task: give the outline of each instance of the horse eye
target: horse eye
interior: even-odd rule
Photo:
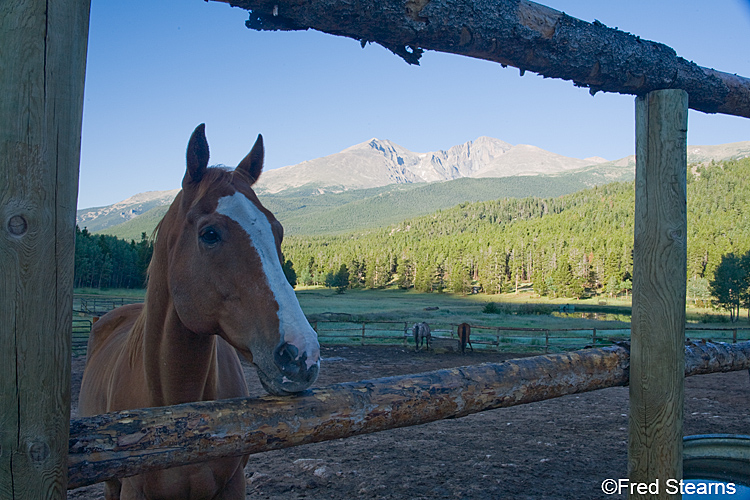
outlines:
[[[217,231],[210,227],[202,231],[199,237],[200,237],[201,241],[208,246],[213,246],[217,244],[221,239]]]

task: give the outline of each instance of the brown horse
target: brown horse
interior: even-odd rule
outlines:
[[[457,326],[457,331],[460,341],[460,348],[462,353],[465,353],[467,342],[470,347],[473,353],[473,346],[471,343],[470,338],[471,326],[467,323],[463,323]]]
[[[246,396],[248,391],[237,351],[256,367],[261,383],[271,394],[282,395],[304,391],[317,379],[320,363],[319,343],[282,271],[280,246],[284,229],[262,205],[251,188],[261,173],[264,153],[262,136],[234,171],[216,167],[207,169],[209,153],[203,125],[199,125],[191,136],[187,151],[187,168],[181,190],[157,228],[145,303],[121,307],[102,317],[92,328],[79,402],[81,417],[119,410]],[[245,499],[244,467],[248,457],[233,457],[196,465],[183,466],[107,482],[106,499]]]

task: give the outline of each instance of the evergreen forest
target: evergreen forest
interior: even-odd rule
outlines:
[[[632,283],[632,256],[634,224],[634,182],[617,182],[553,198],[503,198],[492,201],[464,203],[382,228],[336,235],[288,236],[284,239],[285,270],[296,274],[297,284],[327,284],[341,291],[348,287],[340,282],[346,275],[349,287],[377,288],[395,286],[426,292],[435,291],[501,293],[531,287],[540,295],[551,297],[615,296],[629,293]],[[702,302],[719,292],[716,271],[729,254],[742,255],[750,251],[750,158],[690,167],[688,173],[688,298]],[[144,232],[139,242],[121,240],[111,236],[91,234],[77,229],[75,286],[81,287],[143,287],[152,247]]]
[[[93,235],[86,228],[82,230],[76,225],[74,286],[80,288],[84,287],[93,288],[145,288],[147,270],[153,250],[152,243],[143,232],[138,243],[133,240],[129,242],[110,235]]]
[[[348,271],[351,287],[375,288],[393,285],[425,292],[444,290],[457,293],[480,291],[491,294],[513,291],[520,285],[532,286],[538,294],[550,297],[579,297],[596,294],[611,296],[628,293],[632,285],[632,255],[634,224],[634,182],[608,184],[555,198],[505,198],[489,202],[467,203],[377,230],[333,236],[289,236],[284,243],[285,256],[295,263],[298,283],[323,285],[329,273],[337,273],[343,264]],[[750,250],[750,158],[690,167],[688,174],[688,297],[702,302],[710,298],[710,284],[723,256],[731,253],[742,254]]]

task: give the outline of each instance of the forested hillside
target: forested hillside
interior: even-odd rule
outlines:
[[[283,247],[285,257],[293,262],[299,284],[325,283],[328,274],[336,275],[345,266],[351,286],[374,288],[393,285],[425,291],[445,290],[462,293],[477,289],[490,294],[513,290],[519,283],[531,283],[538,293],[553,297],[572,297],[595,293],[607,295],[627,293],[631,286],[634,198],[633,181],[609,184],[554,198],[504,198],[489,202],[466,203],[384,228],[333,236],[286,236]],[[750,250],[750,158],[691,168],[688,177],[688,297],[708,299],[711,282],[723,256],[731,253],[742,255]],[[145,273],[151,253],[151,244],[143,235],[139,242],[121,240],[111,236],[93,235],[84,229],[76,235],[76,286],[109,287],[141,287],[145,281]]]
[[[497,199],[501,197],[558,196],[574,192],[596,184],[600,185],[608,182],[633,180],[633,166],[620,166],[600,166],[558,175],[518,176],[513,177],[480,179],[466,178],[443,182],[408,184],[393,184],[385,187],[321,194],[305,189],[288,190],[281,194],[260,194],[260,201],[284,224],[285,234],[324,235],[338,234],[381,227],[451,207],[462,201],[472,202]],[[123,223],[94,232],[113,235],[129,240],[139,238],[143,231],[150,235],[167,210],[168,204],[150,210]]]
[[[76,225],[75,260],[74,287],[106,288],[144,288],[146,281],[146,273],[153,250],[152,242],[148,240],[144,232],[137,244],[133,239],[129,242],[109,235],[92,235],[86,228],[82,230]]]
[[[491,202],[464,204],[382,229],[340,236],[288,237],[284,243],[285,256],[293,261],[300,283],[323,283],[328,272],[337,272],[342,264],[348,268],[351,286],[378,287],[391,283],[424,291],[443,289],[464,293],[477,286],[489,294],[512,290],[520,282],[533,282],[534,289],[542,295],[571,297],[593,292],[608,294],[626,292],[631,287],[633,231],[634,183],[609,184],[557,198],[503,199]],[[688,177],[688,258],[689,297],[708,298],[708,285],[723,255],[732,252],[742,254],[750,248],[750,158],[691,168]]]

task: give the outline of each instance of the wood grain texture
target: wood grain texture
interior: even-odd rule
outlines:
[[[118,412],[71,421],[69,464],[70,489],[110,478],[137,474],[161,468],[203,461],[222,456],[254,453],[346,437],[466,415],[490,409],[511,406],[609,387],[627,385],[628,379],[629,353],[625,345],[513,360],[502,363],[472,366],[333,385],[308,391],[296,397],[277,397],[247,398]],[[691,343],[686,349],[686,376],[712,372],[750,369],[750,341],[736,344]]]
[[[682,479],[682,430],[685,358],[684,354],[687,244],[686,192],[688,95],[679,89],[652,92],[636,99],[636,187],[631,338],[629,444],[628,466],[631,483],[651,483],[657,479],[663,484],[667,479]],[[631,495],[631,498],[670,498],[663,487],[659,495]]]
[[[67,486],[67,446],[70,408],[70,333],[72,302],[74,235],[84,76],[88,32],[89,2],[72,0],[49,2],[42,0],[12,0],[0,3],[0,142],[0,319],[0,374],[3,386],[0,407],[0,498],[27,499],[65,498]]]
[[[521,72],[532,71],[548,77],[570,80],[577,86],[589,88],[592,93],[600,91],[637,95],[660,89],[683,89],[690,94],[690,108],[706,112],[750,117],[750,79],[702,67],[678,56],[673,48],[604,26],[601,22],[588,23],[545,6],[525,0],[313,0],[215,0],[251,11],[246,26],[258,30],[315,30],[356,39],[362,43],[375,42],[387,48],[411,64],[417,64],[424,49],[469,56],[519,68]]]

